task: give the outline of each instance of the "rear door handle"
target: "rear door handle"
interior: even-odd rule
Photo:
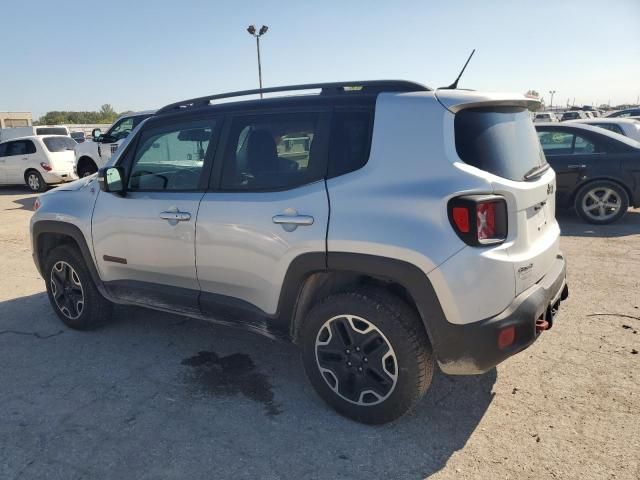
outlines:
[[[568,165],[568,168],[571,169],[584,169],[588,167],[584,164],[575,164],[573,165]]]
[[[171,211],[164,211],[159,214],[159,218],[166,220],[178,222],[181,221],[189,221],[191,217],[191,214],[187,212]]]
[[[305,215],[276,215],[272,217],[273,223],[278,224],[289,224],[299,226],[308,226],[314,224],[314,217]]]

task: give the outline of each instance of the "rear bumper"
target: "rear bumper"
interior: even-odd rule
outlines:
[[[42,174],[44,179],[47,184],[55,184],[59,183],[70,182],[78,179],[77,175],[72,171],[60,171],[54,170],[49,172],[45,172]]]
[[[475,374],[487,371],[506,359],[530,346],[541,334],[540,328],[536,326],[536,321],[545,320],[550,328],[553,324],[553,319],[562,301],[568,297],[568,288],[566,282],[566,265],[563,255],[558,255],[548,273],[537,283],[517,296],[511,304],[501,313],[494,317],[470,324],[458,325],[447,322],[443,331],[437,332],[436,353],[441,370],[449,374]],[[503,348],[498,347],[498,339],[501,331],[512,328],[515,333],[513,343]]]

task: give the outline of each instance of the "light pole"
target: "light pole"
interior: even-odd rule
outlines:
[[[550,109],[552,112],[553,108],[553,97],[556,92],[555,90],[551,90],[549,91],[550,97]]]
[[[261,67],[260,48],[260,37],[266,33],[268,29],[268,26],[263,25],[256,34],[256,29],[254,25],[250,25],[247,29],[248,33],[256,38],[257,53],[259,82],[260,90],[263,88],[262,81]],[[262,92],[260,94],[260,98],[264,98]]]

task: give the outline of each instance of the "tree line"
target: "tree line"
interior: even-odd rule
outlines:
[[[99,111],[51,111],[40,117],[38,121],[34,122],[34,125],[82,124],[112,124],[122,113],[116,112],[110,104],[103,104]]]

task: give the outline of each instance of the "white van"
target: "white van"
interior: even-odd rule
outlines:
[[[29,136],[44,135],[59,135],[70,136],[70,130],[65,126],[28,126],[26,127],[16,127],[0,129],[0,142],[3,142],[13,138],[17,138]]]
[[[76,143],[71,137],[60,135],[31,135],[0,142],[0,185],[12,185],[25,184],[34,192],[42,192],[46,190],[48,185],[66,182],[77,179],[74,173],[73,168],[75,158],[74,149]]]

